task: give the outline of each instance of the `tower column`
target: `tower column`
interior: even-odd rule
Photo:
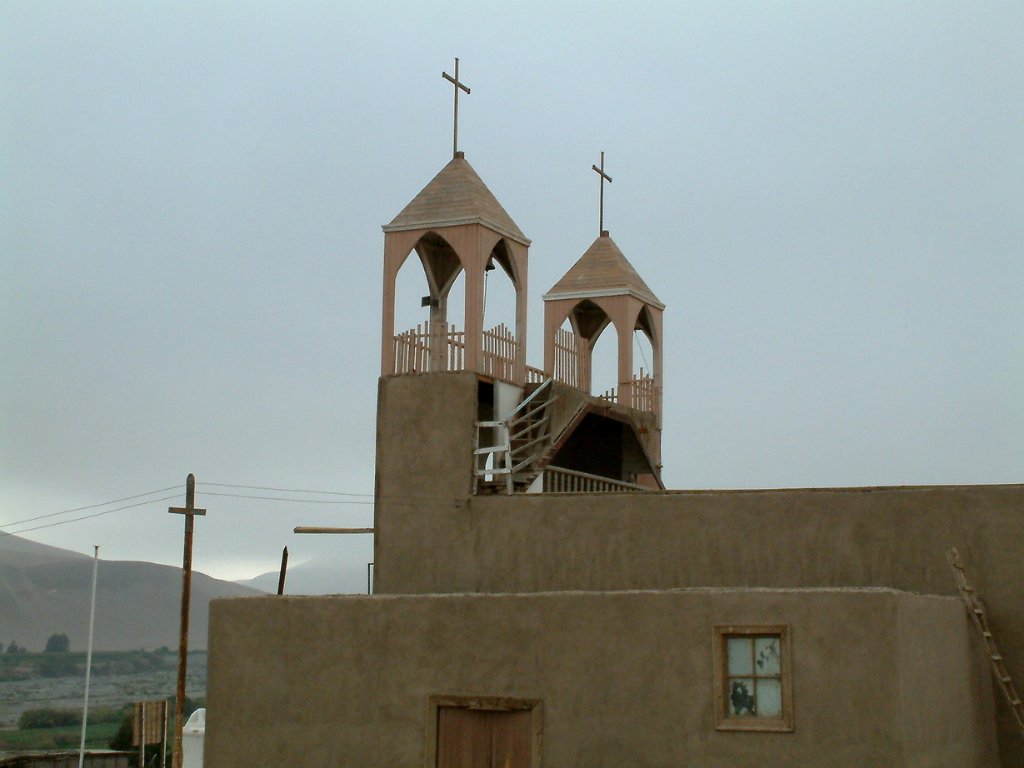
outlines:
[[[481,371],[483,367],[482,350],[483,340],[484,290],[485,270],[489,254],[484,243],[485,234],[478,225],[473,225],[472,237],[466,237],[467,241],[471,240],[473,244],[464,257],[460,254],[466,269],[465,320],[465,367],[469,370]]]
[[[615,319],[615,327],[617,332],[618,352],[617,378],[618,402],[622,405],[632,408],[633,400],[632,396],[633,392],[633,327],[631,323],[625,322],[627,313],[621,313],[620,317]]]
[[[418,238],[418,233],[398,232],[385,235],[383,290],[382,302],[381,375],[389,375],[395,373],[395,351],[394,347],[395,325],[395,300],[397,276],[405,260],[410,254]]]
[[[513,378],[518,382],[527,382],[526,369],[527,312],[528,308],[527,303],[528,266],[526,255],[526,249],[518,244],[513,243],[511,247],[516,276],[515,284],[516,304],[515,332],[517,341],[515,357],[513,365]]]

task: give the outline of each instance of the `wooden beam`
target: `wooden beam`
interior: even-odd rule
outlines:
[[[374,534],[375,528],[348,528],[296,526],[292,531],[297,534]]]

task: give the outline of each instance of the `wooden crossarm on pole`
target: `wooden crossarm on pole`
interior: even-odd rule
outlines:
[[[297,526],[292,530],[296,534],[373,534],[376,528],[349,528],[327,527]]]

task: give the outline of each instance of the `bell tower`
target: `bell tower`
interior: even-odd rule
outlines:
[[[467,370],[520,386],[526,380],[526,311],[527,253],[530,243],[458,149],[459,94],[472,92],[459,76],[459,58],[454,59],[454,77],[443,71],[442,77],[454,87],[453,158],[384,229],[385,237],[381,375]],[[398,271],[414,251],[422,264],[428,293],[421,300],[429,309],[429,320],[413,329],[395,332],[395,300]],[[512,283],[515,296],[514,329],[501,324],[492,329],[484,329],[487,273],[500,267]],[[448,318],[448,300],[454,282],[465,273],[465,317]]]
[[[592,166],[601,178],[600,234],[583,255],[544,296],[544,369],[558,381],[566,382],[589,394],[595,394],[609,403],[653,415],[656,421],[656,434],[647,436],[648,452],[660,464],[661,399],[663,366],[663,304],[642,279],[604,228],[604,183],[613,181],[605,172],[603,151],[600,166]],[[617,386],[605,393],[592,393],[592,353],[599,338],[608,327],[613,330],[616,340],[617,364]],[[636,366],[633,353],[635,332],[643,333],[649,341],[653,357],[648,371]]]
[[[453,158],[389,224],[385,225],[382,348],[381,375],[467,370],[520,385],[525,381],[526,296],[529,241],[473,169],[460,150]],[[413,329],[395,329],[395,296],[398,271],[413,253],[423,266],[427,292],[422,302],[430,307],[428,323]],[[511,281],[515,294],[515,328],[484,329],[485,278],[488,271],[501,268]],[[465,275],[465,317],[449,318],[448,301],[452,286],[463,271]]]

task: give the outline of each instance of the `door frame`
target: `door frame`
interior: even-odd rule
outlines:
[[[538,698],[534,699],[486,696],[448,695],[436,695],[428,697],[426,709],[426,732],[423,767],[428,768],[436,768],[437,764],[438,733],[437,729],[439,712],[442,707],[452,707],[476,710],[497,711],[530,710],[531,714],[531,745],[530,768],[542,768],[542,733],[543,727],[542,700]]]

